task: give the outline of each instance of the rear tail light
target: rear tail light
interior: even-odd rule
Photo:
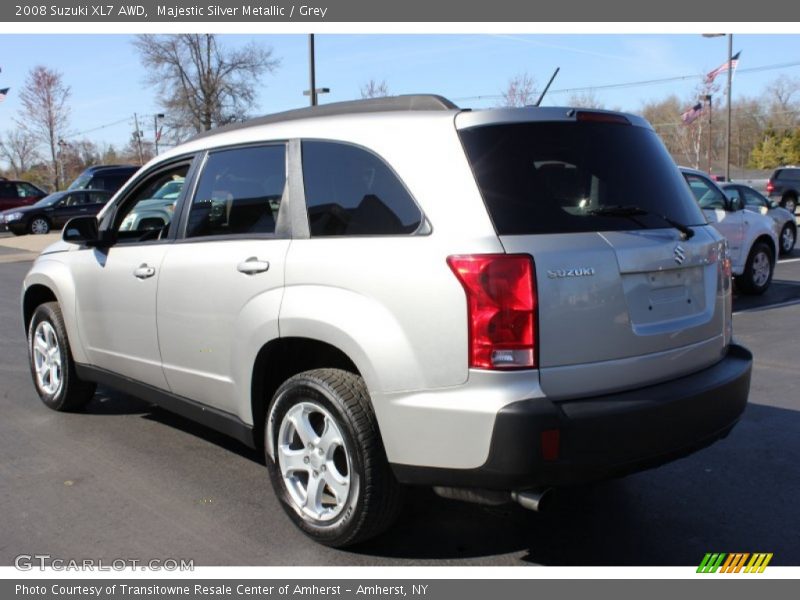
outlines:
[[[766,187],[766,190],[768,194],[773,192],[775,190],[775,186],[772,180],[768,180]]]
[[[535,368],[537,364],[537,297],[534,264],[530,255],[482,254],[450,256],[446,261],[464,288],[467,298],[469,333],[469,367],[489,370]]]

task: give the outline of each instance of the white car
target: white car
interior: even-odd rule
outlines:
[[[782,255],[790,254],[795,247],[797,236],[797,227],[794,213],[780,206],[776,201],[769,199],[751,187],[746,185],[733,183],[726,183],[721,186],[728,197],[743,201],[746,209],[768,216],[774,221],[779,236],[780,246],[780,251]]]
[[[718,230],[728,241],[733,274],[741,291],[750,294],[762,294],[767,290],[771,282],[779,246],[775,223],[770,217],[748,210],[739,198],[730,198],[703,172],[681,166],[681,171],[710,224]]]

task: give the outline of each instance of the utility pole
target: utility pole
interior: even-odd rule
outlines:
[[[726,144],[726,151],[725,174],[726,181],[730,181],[730,164],[731,142],[731,125],[732,103],[731,93],[732,87],[733,67],[732,63],[733,53],[733,34],[728,34],[728,43],[727,98],[727,121]]]
[[[134,135],[137,146],[138,156],[140,165],[144,164],[142,144],[141,136],[142,138],[142,133],[139,127],[138,115],[135,111],[134,115],[135,127],[135,133]]]
[[[309,77],[310,83],[309,87],[310,93],[310,106],[317,106],[317,96],[315,74],[315,53],[314,34],[309,34]]]
[[[708,93],[705,97],[708,106],[709,114],[708,120],[707,161],[707,171],[711,176],[712,166],[711,162],[712,152],[712,114],[713,108],[712,95]]]
[[[160,118],[161,120],[166,116],[162,113],[158,113],[153,115],[154,127],[154,147],[155,155],[159,155],[159,145],[160,135],[158,123]]]

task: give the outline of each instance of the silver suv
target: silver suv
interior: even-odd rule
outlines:
[[[261,118],[199,136],[144,166],[96,218],[76,218],[65,227],[62,241],[44,251],[25,279],[22,300],[34,385],[45,404],[56,410],[76,410],[91,400],[96,384],[119,388],[263,449],[271,481],[289,517],[313,539],[333,547],[353,544],[382,532],[399,513],[404,485],[432,486],[443,496],[491,503],[513,501],[536,510],[550,488],[622,475],[682,457],[725,436],[743,413],[749,390],[752,354],[731,341],[731,266],[723,238],[710,226],[649,123],[633,115],[569,108],[461,110],[440,96],[408,96],[328,105]],[[173,210],[125,229],[120,226],[168,181],[185,180]]]

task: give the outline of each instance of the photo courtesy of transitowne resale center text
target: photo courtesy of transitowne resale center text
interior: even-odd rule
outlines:
[[[617,596],[671,598],[696,592],[783,597],[800,570],[796,507],[800,450],[793,326],[800,326],[800,250],[797,246],[800,158],[800,11],[772,0],[756,6],[639,6],[626,0],[565,6],[471,5],[450,1],[383,6],[361,0],[316,4],[55,2],[0,6],[0,482],[0,589],[12,598],[297,598],[478,598],[539,593],[595,594],[604,587]]]

